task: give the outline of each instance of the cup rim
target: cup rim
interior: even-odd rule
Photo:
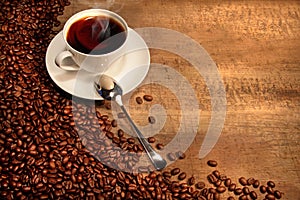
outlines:
[[[63,38],[65,43],[68,47],[71,50],[77,53],[78,54],[85,56],[94,57],[100,57],[107,56],[111,54],[113,54],[123,48],[127,42],[128,38],[129,30],[129,28],[126,21],[119,15],[116,13],[109,10],[103,9],[91,8],[93,9],[86,9],[78,12],[72,15],[65,23],[63,29]],[[71,24],[79,19],[84,17],[85,16],[97,16],[100,14],[106,15],[112,17],[118,21],[124,26],[125,30],[126,36],[125,40],[121,46],[114,50],[110,52],[101,54],[94,54],[84,53],[79,51],[75,49],[68,43],[66,38],[67,34],[68,31]],[[90,13],[93,12],[98,12],[98,14],[92,15],[94,14],[87,15],[83,15],[86,13]]]

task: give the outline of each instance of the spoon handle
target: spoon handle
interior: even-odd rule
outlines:
[[[149,158],[154,166],[156,170],[161,170],[166,167],[167,162],[166,161],[161,155],[156,152],[144,137],[143,135],[134,123],[127,111],[123,105],[118,103],[121,109],[127,118],[131,125],[135,131],[140,142],[144,148]]]

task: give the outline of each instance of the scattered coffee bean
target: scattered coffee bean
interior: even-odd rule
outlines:
[[[228,177],[224,174],[220,174],[219,180],[220,178],[221,181],[225,181],[227,178]]]
[[[272,194],[268,194],[264,197],[268,200],[275,200],[275,196]]]
[[[215,187],[217,187],[221,185],[222,183],[222,182],[219,178],[214,184]]]
[[[282,193],[280,191],[276,190],[275,189],[274,194],[275,198],[277,199],[281,199],[282,195]]]
[[[215,170],[211,173],[218,179],[220,178],[220,172],[217,170]]]
[[[243,192],[242,188],[235,188],[234,193],[235,195],[239,195],[243,193]]]
[[[183,172],[179,174],[178,177],[179,180],[184,180],[186,178],[186,174],[187,173]]]
[[[273,188],[272,188],[268,186],[267,188],[266,186],[267,193],[270,194],[274,194],[274,192]]]
[[[135,144],[135,139],[133,138],[128,138],[127,140],[129,144]]]
[[[111,123],[112,127],[117,127],[117,122],[114,118],[114,121],[113,119]]]
[[[209,193],[213,193],[211,194],[217,193],[216,189],[214,188],[209,188]]]
[[[261,185],[260,184],[259,180],[255,180],[253,184],[254,189],[255,188],[257,188]]]
[[[142,104],[143,103],[143,99],[140,97],[136,97],[136,101],[138,104]]]
[[[230,196],[226,199],[229,200],[235,200],[235,198],[231,196]]]
[[[239,198],[239,200],[248,200],[248,199],[247,195],[241,195]]]
[[[231,179],[229,178],[227,178],[224,183],[225,186],[228,187],[231,185]]]
[[[256,180],[252,177],[251,177],[247,179],[247,185],[249,186],[253,185],[253,184],[255,181]]]
[[[148,122],[151,124],[155,124],[156,120],[155,121],[155,117],[151,116],[148,117]]]
[[[175,168],[171,170],[171,175],[174,176],[180,173],[180,169],[179,168]]]
[[[250,193],[250,197],[253,199],[257,199],[257,197],[258,197],[256,192],[255,191],[251,191]]]
[[[211,174],[210,173],[207,177],[207,179],[209,182],[209,183],[213,184],[217,182],[217,178]]]
[[[188,184],[190,185],[194,185],[195,183],[195,178],[193,176],[188,179]]]
[[[123,137],[124,135],[124,131],[121,129],[119,129],[118,132],[118,137]]]
[[[205,183],[201,181],[199,183],[198,181],[195,185],[196,188],[201,190],[201,189],[205,188]]]
[[[250,192],[249,188],[245,186],[246,187],[242,187],[244,188],[242,189],[244,194],[246,195],[250,194]]]
[[[239,178],[239,182],[242,186],[246,186],[247,184],[247,179],[245,177],[241,177]]]
[[[117,114],[117,117],[120,118],[125,118],[126,117],[125,113],[121,112]]]
[[[218,163],[216,162],[218,161],[212,160],[208,160],[207,162],[208,166],[212,167],[216,167]]]
[[[153,143],[157,140],[153,137],[150,137],[147,139],[149,143]]]
[[[261,185],[260,187],[260,191],[262,194],[266,193],[267,189],[265,186]]]
[[[164,146],[163,144],[159,143],[156,145],[156,148],[159,150],[163,150]]]
[[[224,193],[226,190],[227,189],[223,186],[218,186],[217,189],[216,189],[218,193]]]
[[[171,178],[172,174],[170,172],[166,171],[164,171],[163,174],[164,177],[167,178]]]
[[[173,152],[169,152],[171,153],[168,153],[168,159],[171,161],[175,161],[176,159],[176,157],[174,153]]]
[[[153,100],[153,97],[151,95],[147,95],[147,94],[143,96],[143,98],[145,101],[149,101],[149,102]]]
[[[268,181],[267,184],[270,188],[274,188],[275,187],[275,183],[272,181]]]
[[[176,152],[176,157],[180,159],[184,159],[186,156],[184,152],[180,151]]]

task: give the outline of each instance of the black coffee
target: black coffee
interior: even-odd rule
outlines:
[[[67,33],[67,42],[75,49],[80,52],[88,54],[96,54],[94,55],[105,54],[111,52],[119,48],[124,42],[126,38],[126,34],[124,26],[114,19],[106,16],[93,16],[91,17],[86,17],[79,20],[72,24],[69,29]]]

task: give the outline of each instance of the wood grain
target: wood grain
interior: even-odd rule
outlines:
[[[300,147],[300,109],[300,56],[300,1],[204,1],[190,0],[186,1],[172,0],[162,1],[156,0],[98,1],[94,0],[84,1],[73,0],[61,18],[63,22],[74,13],[87,8],[106,8],[116,12],[123,16],[132,28],[147,27],[164,27],[184,33],[201,44],[216,62],[226,90],[227,106],[227,112],[225,124],[220,138],[216,146],[206,158],[199,160],[198,155],[199,149],[207,130],[211,115],[210,97],[203,78],[196,72],[188,62],[173,53],[151,49],[151,62],[164,64],[172,67],[185,76],[191,83],[200,104],[200,126],[194,141],[187,151],[187,159],[174,162],[168,169],[178,166],[185,170],[189,176],[194,175],[197,180],[204,180],[211,169],[206,166],[207,159],[216,159],[219,163],[218,170],[237,180],[241,176],[258,178],[263,184],[268,180],[272,180],[277,184],[276,188],[285,193],[283,199],[300,199],[300,159],[299,155]],[[171,93],[154,85],[149,85],[135,90],[130,101],[130,112],[135,121],[140,125],[146,124],[149,108],[156,103],[160,103],[164,105],[168,115],[168,122],[164,128],[157,137],[160,142],[167,143],[177,130],[180,113],[180,108],[178,103]],[[134,102],[134,98],[145,93],[151,93],[154,97],[154,102],[138,107]],[[101,112],[111,112],[102,107],[98,107]]]

